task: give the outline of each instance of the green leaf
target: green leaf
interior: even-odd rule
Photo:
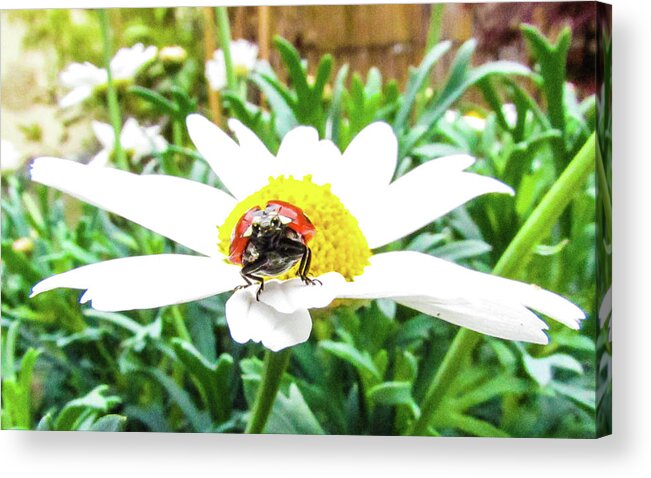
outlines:
[[[264,95],[275,117],[275,126],[276,132],[279,137],[283,137],[293,128],[299,124],[296,115],[296,101],[289,91],[273,77],[265,74],[253,74],[251,80],[261,91]]]
[[[294,382],[289,385],[288,394],[279,393],[276,397],[270,416],[264,430],[265,433],[282,434],[311,434],[313,435],[324,434],[324,431],[303,397],[298,387]]]
[[[377,404],[393,406],[394,405],[410,405],[414,404],[413,398],[411,392],[411,384],[408,382],[396,382],[394,381],[381,383],[370,388],[368,392],[368,397]]]
[[[331,54],[326,54],[321,59],[317,68],[314,86],[312,87],[310,104],[314,108],[319,107],[323,96],[323,92],[331,73],[333,64],[333,58]]]
[[[218,422],[227,421],[230,415],[230,404],[229,383],[233,366],[233,360],[231,356],[223,353],[213,365],[191,344],[175,337],[172,342],[176,355],[197,381],[206,405],[210,411],[213,418]]]
[[[566,247],[569,242],[569,239],[565,238],[558,243],[554,245],[538,244],[534,249],[534,254],[545,257],[546,256],[553,256],[559,253]]]
[[[345,89],[344,83],[348,74],[349,69],[348,64],[344,64],[336,75],[333,88],[332,98],[328,112],[328,116],[326,126],[326,136],[341,147],[340,142],[340,128],[341,118],[342,100]]]
[[[153,105],[158,112],[173,117],[178,117],[180,110],[174,103],[155,91],[141,86],[131,86],[128,91],[132,93]]]
[[[585,388],[581,388],[573,385],[563,383],[556,381],[552,381],[550,385],[553,390],[562,395],[570,399],[588,410],[588,411],[593,412],[596,407],[596,395],[594,390]]]
[[[208,413],[199,410],[192,400],[189,394],[175,382],[172,378],[165,374],[159,369],[150,368],[144,370],[156,380],[165,390],[171,399],[181,410],[187,419],[193,430],[199,432],[205,432],[209,430],[211,426],[211,422]]]
[[[400,158],[407,156],[417,142],[429,131],[444,114],[461,96],[467,89],[488,77],[495,75],[528,75],[531,71],[524,66],[514,62],[506,61],[498,61],[485,64],[473,69],[469,70],[471,55],[474,48],[474,43],[467,42],[460,49],[453,63],[453,68],[447,83],[435,101],[428,105],[418,120],[414,128],[402,139],[400,147]]]
[[[54,430],[52,413],[50,412],[49,412],[41,418],[41,419],[37,425],[35,430],[38,431],[52,431]]]
[[[454,413],[444,420],[446,425],[454,427],[470,435],[482,437],[497,437],[508,438],[510,435],[486,421],[466,415]]]
[[[534,358],[527,354],[523,355],[523,363],[527,372],[539,385],[544,386],[549,384],[552,380],[552,368],[560,368],[578,373],[583,375],[583,368],[580,362],[570,355],[558,353],[547,357],[539,358]]]
[[[489,252],[493,249],[490,245],[480,240],[470,239],[468,240],[456,241],[431,250],[431,254],[443,259],[453,262],[478,256]]]
[[[119,415],[114,414],[110,414],[102,417],[97,420],[89,429],[90,431],[99,432],[116,432],[123,431],[126,425],[127,417]]]
[[[346,343],[326,340],[319,343],[319,347],[337,357],[353,365],[359,372],[363,372],[372,376],[378,380],[381,380],[381,375],[375,363],[367,351],[360,352],[353,345]]]
[[[418,146],[412,150],[411,154],[428,160],[449,155],[452,155],[466,152],[464,149],[458,146],[445,143],[431,143]]]
[[[122,402],[120,397],[112,395],[105,396],[109,389],[108,385],[99,385],[92,390],[86,395],[68,402],[60,412],[55,422],[55,429],[60,431],[67,430],[76,430],[83,426],[84,422],[95,417],[101,413],[105,413],[115,406]]]
[[[290,42],[279,36],[275,36],[273,40],[274,44],[280,55],[282,60],[288,71],[291,83],[296,91],[299,107],[306,107],[310,104],[310,90],[307,80],[307,76],[303,67],[299,53]]]
[[[526,381],[513,376],[509,374],[502,374],[485,382],[469,391],[463,393],[462,396],[454,401],[456,409],[464,411],[470,408],[486,402],[492,399],[509,393],[520,394],[526,392],[529,388]]]
[[[438,61],[451,47],[451,42],[447,41],[440,43],[432,48],[426,55],[416,71],[412,80],[410,81],[401,106],[394,121],[394,130],[401,131],[406,125],[408,116],[414,105],[416,98],[424,83],[428,78],[433,67]]]
[[[12,321],[7,329],[6,337],[3,342],[2,353],[2,376],[3,380],[16,380],[15,357],[15,347],[18,334],[18,330],[20,326],[20,321]]]

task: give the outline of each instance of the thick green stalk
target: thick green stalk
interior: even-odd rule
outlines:
[[[218,30],[219,45],[223,52],[227,77],[227,81],[228,89],[235,94],[238,94],[236,74],[233,64],[231,51],[230,47],[231,43],[231,36],[227,8],[225,7],[216,7],[216,11]]]
[[[249,434],[262,433],[270,413],[281,382],[282,377],[288,365],[291,352],[291,348],[287,348],[277,352],[267,351],[265,357],[264,368],[261,381],[250,418],[246,428],[245,433]]]
[[[114,151],[116,162],[120,167],[127,169],[128,164],[124,150],[122,148],[120,140],[122,121],[117,94],[113,80],[110,65],[112,54],[112,47],[111,34],[107,11],[101,8],[98,12],[102,37],[104,67],[107,73],[107,96],[109,115],[114,132]]]
[[[494,268],[493,274],[508,277],[515,277],[518,271],[525,267],[529,255],[537,243],[546,236],[595,167],[595,134],[593,133],[523,225]],[[436,413],[465,358],[479,343],[482,335],[467,329],[462,328],[455,337],[429,387],[420,408],[422,413],[407,433],[411,435],[426,435],[432,418]]]

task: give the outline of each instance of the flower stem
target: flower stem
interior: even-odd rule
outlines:
[[[186,341],[187,342],[192,343],[192,339],[190,334],[185,324],[184,319],[178,306],[172,306],[171,308],[173,324],[176,331],[178,337]]]
[[[291,352],[291,348],[287,348],[277,352],[267,351],[265,357],[264,368],[260,385],[256,397],[251,416],[246,428],[245,433],[249,434],[262,433],[270,413],[284,373],[288,365]]]
[[[128,169],[128,164],[125,153],[121,146],[120,140],[122,121],[117,94],[113,80],[110,65],[112,54],[112,49],[111,34],[107,11],[99,8],[98,13],[103,44],[103,53],[104,67],[107,73],[107,96],[109,115],[114,132],[114,150],[116,162],[121,168]]]
[[[219,45],[223,52],[227,78],[228,89],[232,92],[236,94],[238,93],[236,76],[233,64],[230,46],[231,44],[231,38],[227,7],[216,7],[218,31]]]
[[[593,133],[547,193],[508,246],[493,270],[493,274],[503,276],[514,277],[519,270],[525,267],[527,258],[534,247],[549,231],[559,218],[583,183],[587,180],[595,165],[595,134]],[[459,374],[458,370],[468,355],[480,342],[482,335],[476,332],[462,328],[455,337],[429,387],[421,406],[421,414],[408,431],[409,435],[426,435],[432,418],[436,413],[455,377]]]

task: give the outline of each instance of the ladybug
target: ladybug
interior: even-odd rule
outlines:
[[[241,274],[247,284],[235,288],[238,289],[252,285],[254,280],[261,284],[256,294],[257,301],[264,286],[264,278],[282,275],[299,262],[298,275],[305,284],[313,284],[321,282],[308,277],[311,261],[311,251],[307,244],[315,235],[316,229],[304,212],[296,206],[280,200],[272,200],[267,202],[264,210],[257,206],[250,209],[240,218],[232,233],[229,252],[229,262],[242,265]]]

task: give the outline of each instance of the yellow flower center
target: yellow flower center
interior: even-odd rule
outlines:
[[[257,206],[264,209],[269,200],[281,200],[296,206],[301,209],[315,226],[316,232],[313,238],[308,244],[312,252],[312,261],[309,275],[315,277],[331,271],[338,272],[349,281],[363,272],[365,266],[369,264],[371,253],[366,239],[360,229],[357,221],[331,191],[329,184],[319,185],[313,183],[310,175],[300,180],[282,176],[269,179],[269,184],[238,203],[219,229],[219,250],[228,257],[232,233],[239,219],[251,208]],[[296,276],[296,267],[278,278],[287,279]]]
[[[245,65],[240,64],[236,64],[234,65],[235,75],[239,78],[245,78],[248,76],[249,72],[249,68]]]

